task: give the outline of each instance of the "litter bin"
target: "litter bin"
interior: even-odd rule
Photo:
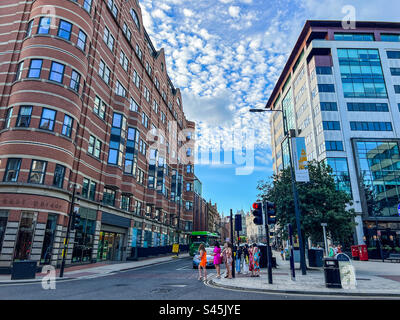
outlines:
[[[323,267],[323,249],[309,249],[308,252],[309,267]]]
[[[360,245],[358,246],[359,250],[359,260],[362,261],[368,261],[368,254],[367,245]]]
[[[354,260],[359,260],[359,246],[357,245],[353,245],[355,246],[351,246],[351,251],[353,261]]]
[[[327,288],[342,288],[340,274],[339,266],[339,262],[337,259],[331,258],[324,258],[324,270],[325,284]]]
[[[25,261],[17,261],[13,262],[11,276],[11,280],[33,279],[35,279],[37,268],[37,261],[27,260],[23,260]]]

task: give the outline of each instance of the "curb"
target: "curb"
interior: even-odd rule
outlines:
[[[0,286],[2,285],[15,284],[13,285],[20,284],[32,284],[42,282],[42,279],[34,279],[28,280],[29,279],[25,280],[0,280]],[[74,278],[67,277],[59,278],[56,277],[56,282],[70,280],[72,279],[73,280]]]
[[[393,297],[400,298],[400,294],[392,293],[364,293],[366,292],[355,293],[343,291],[344,292],[333,292],[311,291],[307,291],[285,290],[261,289],[257,288],[252,289],[243,287],[222,285],[214,282],[212,279],[208,280],[208,284],[218,288],[227,289],[231,289],[243,291],[264,292],[264,293],[283,294],[307,295],[335,296],[341,295],[345,296],[362,297]]]

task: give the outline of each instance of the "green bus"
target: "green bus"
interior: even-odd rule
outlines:
[[[190,256],[194,256],[197,253],[200,243],[204,243],[206,247],[208,247],[214,245],[215,241],[219,241],[219,235],[206,231],[193,231],[190,236],[189,241],[189,252]]]

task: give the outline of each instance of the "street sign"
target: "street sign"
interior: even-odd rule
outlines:
[[[322,228],[323,227],[327,227],[327,223],[321,223]]]

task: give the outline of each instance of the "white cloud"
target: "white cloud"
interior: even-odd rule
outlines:
[[[228,10],[230,16],[236,18],[238,18],[240,13],[240,7],[236,6],[230,6]]]

